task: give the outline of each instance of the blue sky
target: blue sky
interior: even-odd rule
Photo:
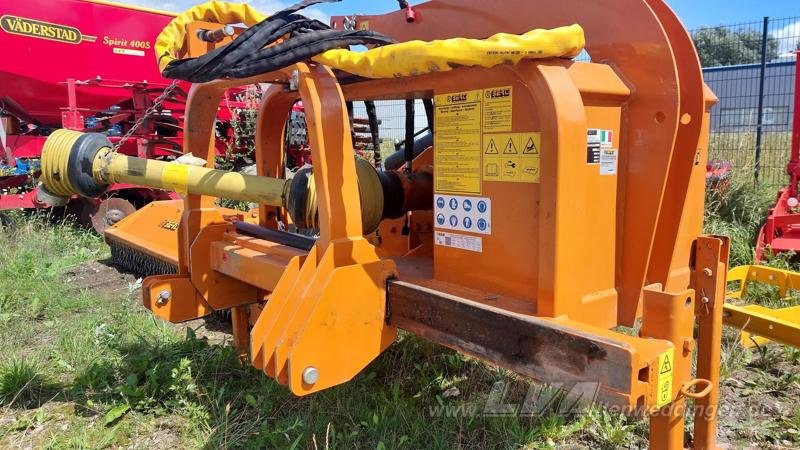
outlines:
[[[800,0],[667,0],[668,4],[676,11],[686,27],[691,30],[710,25],[735,25],[760,21],[766,16],[776,19],[771,30],[772,35],[778,39],[780,55],[790,55],[800,39]],[[327,22],[331,15],[358,14],[378,14],[388,12],[397,8],[397,0],[344,0],[336,3],[323,3],[304,10],[305,15]],[[206,0],[115,0],[119,2],[175,11],[181,11]],[[291,4],[298,0],[242,0],[265,13],[272,13]],[[757,24],[747,27],[761,30],[761,26]],[[409,0],[412,5],[422,2],[419,0]],[[790,20],[777,20],[777,19],[793,18]],[[486,0],[489,2],[502,0]]]
[[[706,25],[735,24],[760,20],[765,16],[776,18],[796,17],[800,16],[800,0],[764,0],[760,1],[752,0],[668,0],[668,4],[674,9],[687,27],[691,29]]]
[[[764,16],[779,18],[800,16],[800,0],[668,0],[668,4],[673,7],[689,29],[696,28],[704,25],[733,24],[760,20]],[[316,5],[312,14],[320,18],[331,15],[359,13],[368,14],[381,13],[393,10],[397,4],[395,0],[345,0],[338,3]],[[202,2],[202,0],[116,0],[125,3],[137,4],[150,7],[173,10],[182,10]],[[263,12],[268,13],[292,3],[292,0],[252,0],[248,1]],[[411,0],[412,4],[421,3]]]
[[[760,1],[750,0],[667,0],[668,4],[675,10],[688,28],[695,28],[705,25],[730,24],[759,20],[765,16],[776,17],[795,17],[800,16],[800,0],[764,0]],[[339,3],[318,6],[319,9],[329,14],[334,15],[356,11],[362,13],[382,13],[394,7],[396,2],[392,0],[377,1],[373,0],[346,0]],[[420,3],[412,0],[411,4]]]
[[[775,19],[794,18],[777,22],[771,29],[774,37],[779,38],[781,55],[788,56],[800,38],[800,0],[666,0],[676,12],[689,30],[711,25],[735,25],[745,23],[760,22],[765,15]],[[396,0],[344,0],[337,3],[324,3],[304,10],[305,15],[327,22],[331,15],[358,14],[379,14],[395,10],[398,6]],[[385,111],[379,108],[379,113],[384,121],[382,128],[382,136],[386,138],[402,139],[404,131],[402,118],[402,105],[398,104]],[[181,11],[207,0],[114,0],[119,2],[136,4],[153,8]],[[263,13],[272,13],[291,4],[298,0],[245,0]],[[418,127],[423,126],[424,120],[423,108],[418,108]],[[364,117],[365,113],[361,104],[356,103],[356,115]],[[757,24],[749,28],[761,29],[761,25]],[[420,2],[420,0],[409,0],[412,5]],[[504,0],[484,0],[488,3]],[[532,7],[537,3],[531,0]]]

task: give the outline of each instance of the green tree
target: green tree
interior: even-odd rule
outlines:
[[[710,67],[757,63],[761,61],[762,36],[760,32],[752,30],[733,31],[722,26],[701,29],[693,34],[693,39],[703,67]],[[770,35],[767,42],[767,62],[778,58],[778,40]]]

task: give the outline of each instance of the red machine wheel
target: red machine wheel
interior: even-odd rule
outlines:
[[[65,217],[70,217],[81,226],[87,228],[92,226],[92,216],[97,212],[99,201],[94,199],[80,198],[71,198],[66,206],[65,213]]]
[[[94,214],[92,214],[91,220],[94,230],[101,234],[110,226],[115,224],[136,210],[132,204],[126,200],[118,197],[111,197],[102,201]]]

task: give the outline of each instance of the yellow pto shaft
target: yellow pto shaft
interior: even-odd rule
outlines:
[[[104,135],[62,129],[52,133],[45,143],[42,154],[42,198],[69,197],[76,194],[86,197],[99,197],[113,183],[126,183],[175,191],[181,194],[203,195],[287,208],[295,223],[304,228],[317,228],[317,209],[313,175],[309,168],[299,172],[290,180],[251,175],[197,166],[129,156],[113,151],[112,145]],[[382,184],[386,183],[370,164],[363,160],[357,160],[356,166],[361,197],[362,216],[364,231],[368,233],[375,230],[384,214],[384,201]]]
[[[46,189],[52,194],[65,197],[75,194],[91,197],[98,196],[105,186],[115,183],[127,183],[175,191],[182,194],[206,195],[274,206],[283,206],[283,192],[288,180],[251,175],[171,162],[127,156],[113,151],[109,141],[102,142],[102,135],[88,134],[63,129],[55,132],[49,137],[43,150],[42,161],[42,181]],[[91,160],[91,177],[86,164]]]
[[[250,175],[198,166],[127,156],[107,149],[97,154],[93,163],[93,171],[95,179],[107,183],[128,183],[170,190],[183,194],[207,195],[275,206],[283,206],[282,195],[286,180]]]

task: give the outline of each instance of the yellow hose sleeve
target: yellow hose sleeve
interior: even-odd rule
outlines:
[[[419,75],[427,73],[451,70],[455,66],[474,66],[491,67],[508,62],[516,63],[523,59],[533,59],[553,57],[575,57],[581,52],[585,44],[584,30],[578,24],[549,30],[538,29],[519,35],[502,33],[496,34],[485,40],[457,38],[427,42],[423,41],[411,41],[379,47],[363,52],[357,52],[341,49],[329,50],[313,58],[317,62],[357,75],[368,78],[387,78]]]
[[[194,21],[201,21],[224,24],[243,24],[249,27],[263,20],[268,16],[262,14],[247,4],[241,3],[218,2],[212,0],[191,8],[176,16],[161,32],[158,36],[155,43],[155,53],[158,60],[159,70],[163,71],[170,62],[177,59],[185,43],[186,37],[186,25]]]
[[[455,66],[475,66],[490,67],[505,63],[516,63],[523,59],[533,59],[555,57],[575,57],[581,52],[585,44],[584,30],[578,24],[549,30],[537,28],[522,35],[499,33],[483,40],[477,39],[455,38],[428,42],[422,41],[411,41],[374,48],[364,52],[356,52],[345,49],[329,50],[313,58],[316,62],[357,75],[368,78],[388,78],[419,75],[427,73],[451,70]],[[193,21],[204,21],[223,24],[243,24],[249,27],[267,18],[247,4],[209,1],[181,13],[166,26],[156,39],[155,50],[161,72],[172,61],[176,59],[185,44],[187,24]]]

